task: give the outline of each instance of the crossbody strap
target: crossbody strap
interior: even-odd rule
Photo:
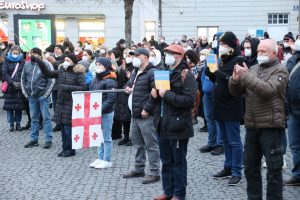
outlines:
[[[300,60],[294,67],[290,73],[289,76],[289,80],[290,80],[293,74],[300,66]]]

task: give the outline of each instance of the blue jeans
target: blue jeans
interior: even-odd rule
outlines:
[[[299,179],[300,179],[300,119],[298,119],[294,117],[291,115],[289,115],[288,124],[288,132],[289,146],[291,150],[293,161],[294,166],[292,170],[292,172],[293,176]]]
[[[164,194],[169,197],[176,197],[180,199],[180,200],[184,200],[186,195],[187,177],[187,162],[186,158],[187,152],[187,148],[189,139],[179,140],[161,139],[160,137],[159,142],[160,156],[162,164],[162,182]]]
[[[72,148],[72,130],[71,125],[69,125],[61,124],[61,128],[62,142],[62,147],[64,151],[69,150],[73,149]]]
[[[101,124],[103,135],[104,141],[98,149],[98,157],[101,161],[102,160],[109,162],[111,161],[112,143],[112,136],[111,138],[112,132],[112,127],[114,115],[114,112],[110,112],[112,113],[108,113],[102,114],[102,124]]]
[[[218,136],[217,131],[218,133],[216,122],[217,121],[213,120],[213,100],[212,93],[204,93],[203,100],[204,113],[205,119],[207,123],[208,135],[208,146],[213,147],[222,146],[221,142],[220,144],[220,139]]]
[[[29,103],[31,119],[31,140],[34,141],[38,141],[39,135],[39,126],[40,114],[42,115],[43,119],[43,128],[46,135],[45,137],[45,141],[52,141],[52,127],[50,114],[49,109],[49,96],[48,98],[42,97],[35,98],[29,97]]]
[[[15,121],[18,124],[20,124],[22,117],[22,110],[13,110],[11,111],[7,111],[7,120],[10,125],[13,125]]]
[[[221,136],[222,141],[223,141],[225,157],[224,168],[229,169],[231,169],[232,175],[233,176],[241,176],[242,165],[243,157],[243,147],[240,135],[240,121],[217,121],[217,124],[219,128]]]

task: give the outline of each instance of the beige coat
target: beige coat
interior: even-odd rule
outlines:
[[[254,65],[241,81],[234,81],[230,76],[229,85],[229,89],[233,96],[240,96],[245,95],[246,103],[245,124],[246,128],[285,128],[285,97],[289,74],[287,68],[280,64],[277,61],[272,63],[267,66]]]

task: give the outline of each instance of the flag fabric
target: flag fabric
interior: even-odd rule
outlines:
[[[217,55],[215,54],[211,54],[206,57],[207,65],[211,72],[215,72],[218,68],[218,64]]]
[[[103,135],[101,127],[102,120],[101,116],[102,106],[102,92],[92,92],[94,93],[86,92],[77,92],[72,94],[73,101],[72,116],[72,149],[76,149],[87,148],[95,146],[100,146],[104,142]]]
[[[170,90],[170,72],[168,71],[154,71],[155,87],[158,90]]]

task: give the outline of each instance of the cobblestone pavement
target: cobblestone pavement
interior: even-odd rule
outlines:
[[[76,200],[87,199],[112,200],[150,200],[154,195],[162,193],[161,181],[157,183],[148,185],[143,185],[140,178],[127,180],[122,178],[122,174],[126,173],[133,167],[135,151],[133,147],[119,146],[114,141],[112,161],[113,163],[113,168],[104,170],[89,169],[88,165],[97,157],[97,149],[93,148],[82,150],[78,150],[75,157],[67,158],[60,158],[55,155],[61,150],[60,133],[54,133],[53,146],[49,151],[42,148],[44,134],[42,133],[39,141],[41,146],[28,149],[24,149],[23,145],[29,140],[29,131],[17,132],[9,133],[6,121],[6,112],[2,111],[3,100],[0,100],[1,111],[0,114],[0,121],[2,125],[0,128],[0,200],[12,199],[65,200],[72,199]],[[241,185],[233,187],[227,186],[227,180],[218,181],[211,178],[212,174],[222,169],[224,156],[213,156],[209,154],[200,154],[199,147],[207,142],[207,133],[202,133],[198,132],[200,125],[195,125],[195,136],[190,141],[188,151],[188,175],[187,198],[189,200],[246,199],[246,183],[245,178]],[[300,198],[300,187],[285,187],[284,192],[284,199],[289,200],[295,200]],[[290,169],[292,165],[290,152],[288,152],[287,159],[288,169],[284,171],[284,179],[289,178],[291,174]],[[26,115],[23,115],[23,124],[27,119]],[[264,177],[264,188],[266,182]],[[263,170],[264,175],[267,170]]]

